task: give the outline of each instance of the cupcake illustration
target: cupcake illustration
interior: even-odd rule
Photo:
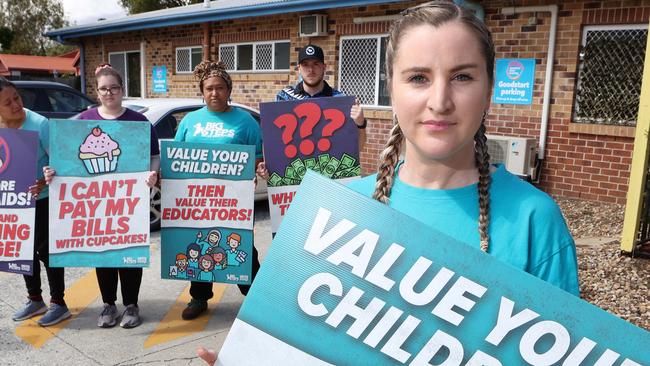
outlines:
[[[90,134],[86,138],[79,148],[79,158],[84,164],[89,174],[95,174],[112,172],[116,170],[119,156],[121,152],[119,148],[119,144],[97,126],[92,129]]]

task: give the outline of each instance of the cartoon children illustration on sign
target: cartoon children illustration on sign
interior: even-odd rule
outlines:
[[[188,260],[186,255],[182,253],[180,253],[176,255],[176,264],[177,272],[175,277],[179,279],[188,279]]]
[[[219,247],[215,247],[217,248],[214,248],[211,254],[213,258],[215,263],[214,270],[222,270],[226,269],[227,265],[227,256],[226,252],[223,248]]]
[[[187,248],[187,254],[188,262],[187,267],[188,265],[187,271],[189,278],[194,278],[198,275],[199,269],[199,257],[201,252],[201,248],[199,244],[195,243],[190,243]]]
[[[215,249],[212,249],[218,247],[220,240],[222,236],[219,230],[214,229],[210,230],[205,241],[201,241],[202,235],[201,231],[197,232],[196,238],[196,243],[201,246],[201,255],[213,253],[211,252]]]
[[[199,261],[200,271],[198,275],[197,280],[201,281],[205,281],[212,282],[216,280],[214,273],[212,271],[214,268],[215,263],[213,257],[209,254],[205,254],[200,257]]]
[[[238,266],[245,261],[247,255],[244,251],[236,249],[241,245],[241,235],[235,233],[231,233],[227,238],[227,243],[230,248],[227,252],[227,260],[229,265],[234,266]]]

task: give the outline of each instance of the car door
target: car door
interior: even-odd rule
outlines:
[[[190,112],[198,109],[202,107],[202,105],[195,105],[191,106],[176,108],[169,111],[156,121],[151,121],[158,137],[159,145],[162,140],[173,140],[177,129],[180,122],[185,115]],[[160,187],[157,185],[151,189],[150,196],[150,228],[153,232],[159,230],[161,221],[160,205],[161,201]]]

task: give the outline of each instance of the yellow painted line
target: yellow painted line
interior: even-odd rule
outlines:
[[[208,301],[208,310],[196,319],[187,321],[181,318],[182,311],[184,310],[191,299],[188,285],[178,297],[175,302],[162,320],[161,320],[156,328],[144,342],[144,347],[147,348],[160,344],[175,340],[204,330],[210,318],[210,314],[212,310],[220,300],[227,287],[226,284],[213,283],[213,298]]]
[[[648,163],[648,153],[649,149],[648,136],[650,128],[650,40],[648,40],[646,46],[644,67],[639,105],[632,160],[628,189],[621,243],[621,250],[625,252],[632,252],[636,240],[639,227],[642,210],[644,191],[646,187],[646,174]]]
[[[74,318],[98,297],[99,293],[95,271],[91,270],[72,285],[66,289],[65,296],[66,303],[72,315],[72,317],[57,324],[47,327],[43,327],[37,324],[37,320],[42,316],[35,317],[24,321],[14,330],[16,335],[35,348],[40,348],[49,340],[66,327],[69,321]]]

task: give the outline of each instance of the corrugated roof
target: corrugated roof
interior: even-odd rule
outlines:
[[[390,0],[219,0],[210,2],[210,7],[205,7],[203,3],[137,14],[124,17],[103,20],[88,24],[61,28],[46,33],[45,35],[61,42],[79,37],[103,34],[186,24],[190,24],[276,14],[304,11],[308,11],[396,2],[400,1]]]
[[[76,69],[74,66],[74,59],[66,57],[52,57],[42,56],[22,55],[0,54],[0,70],[4,69],[7,74],[13,70],[26,71],[56,71],[64,73],[76,73]]]

